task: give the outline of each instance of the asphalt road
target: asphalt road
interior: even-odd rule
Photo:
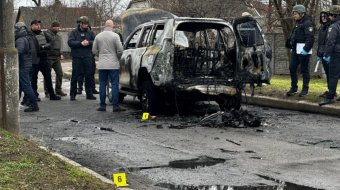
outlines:
[[[35,113],[26,113],[21,110],[21,135],[32,139],[39,144],[59,153],[89,168],[110,179],[114,173],[126,173],[129,187],[135,189],[227,189],[231,187],[235,189],[252,189],[261,186],[271,189],[279,189],[286,185],[285,189],[340,189],[340,133],[339,118],[293,111],[249,106],[244,105],[243,108],[262,118],[262,126],[255,128],[235,128],[227,127],[213,128],[200,125],[199,120],[205,116],[220,111],[216,104],[210,105],[203,103],[190,108],[181,116],[174,113],[157,117],[153,120],[142,121],[142,115],[138,102],[131,97],[127,97],[122,106],[129,109],[125,112],[113,113],[109,104],[106,112],[99,112],[95,110],[99,105],[99,100],[86,100],[84,94],[77,96],[77,101],[70,101],[69,96],[63,97],[61,101],[51,101],[45,98],[41,92],[42,99],[39,103],[40,111]],[[69,92],[69,81],[65,79],[62,87]]]

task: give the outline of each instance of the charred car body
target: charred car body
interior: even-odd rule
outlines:
[[[269,83],[270,78],[266,60],[266,52],[261,30],[257,28],[257,34],[251,33],[257,38],[254,44],[249,45],[242,41],[241,32],[245,32],[240,28],[244,22],[256,22],[252,17],[244,17],[237,19],[233,19],[231,23],[221,19],[201,18],[168,17],[144,23],[136,27],[125,39],[123,55],[120,61],[120,102],[127,95],[137,96],[140,100],[143,111],[153,114],[159,114],[166,104],[182,104],[208,100],[217,102],[222,110],[239,109],[241,104],[241,91],[247,83]]]

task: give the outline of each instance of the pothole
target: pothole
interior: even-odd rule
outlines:
[[[193,169],[197,169],[197,168],[210,166],[215,165],[219,163],[223,163],[227,160],[219,158],[203,157],[201,157],[199,158],[188,160],[183,160],[173,161],[169,163],[169,167],[174,168],[189,169],[189,168]]]

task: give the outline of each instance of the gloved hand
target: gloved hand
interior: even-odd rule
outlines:
[[[317,61],[320,61],[322,59],[319,57],[317,57]]]
[[[330,60],[330,56],[326,57],[323,57],[323,61],[324,59],[328,64]]]
[[[290,49],[290,53],[294,52],[293,51],[293,49]]]
[[[307,54],[309,53],[304,50],[302,50],[301,53],[301,55],[309,55]]]

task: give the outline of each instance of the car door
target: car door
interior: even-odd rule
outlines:
[[[261,29],[255,19],[251,17],[241,17],[233,19],[232,24],[235,34],[236,38],[240,45],[238,48],[239,52],[237,55],[238,62],[237,69],[239,71],[245,71],[252,75],[253,75],[254,81],[244,81],[247,82],[269,82],[267,77],[266,77],[266,73],[271,73],[270,69],[270,67],[267,67],[268,62],[266,62],[266,49]],[[262,80],[266,79],[268,80]]]
[[[121,68],[120,71],[120,87],[123,91],[124,89],[129,91],[134,90],[138,90],[138,73],[141,63],[141,59],[146,50],[147,46],[146,40],[150,31],[151,26],[147,26],[136,29],[128,39],[125,45],[122,57],[120,61]]]

